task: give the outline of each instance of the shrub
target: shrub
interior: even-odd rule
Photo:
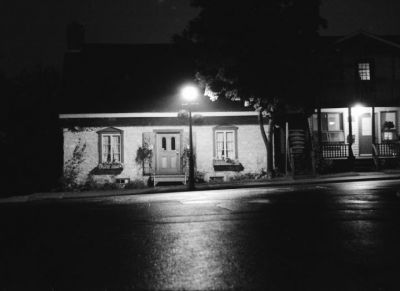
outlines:
[[[143,180],[137,179],[136,180],[130,181],[130,182],[126,184],[124,188],[127,189],[141,189],[146,187],[146,185]]]
[[[80,170],[80,166],[84,161],[84,152],[86,148],[86,143],[82,144],[80,138],[74,150],[71,158],[65,162],[63,177],[60,179],[61,189],[64,191],[77,190],[79,187],[77,180]]]
[[[262,174],[258,173],[245,173],[241,174],[238,174],[234,176],[230,177],[230,181],[238,181],[249,180],[253,180],[260,179],[262,176]]]

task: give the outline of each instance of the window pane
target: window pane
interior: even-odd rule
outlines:
[[[328,114],[326,113],[322,113],[321,116],[322,129],[320,130],[324,131],[328,130]]]
[[[120,156],[120,154],[114,153],[113,156],[113,162],[120,162],[121,161]]]
[[[396,127],[396,113],[394,112],[382,112],[382,120],[383,122],[382,127],[386,127],[389,126],[392,128],[386,128],[389,129],[395,129]],[[391,127],[392,126],[394,127]]]
[[[330,132],[329,135],[329,141],[332,142],[344,142],[344,133],[343,131],[340,131],[336,132]]]
[[[121,138],[119,135],[116,135],[112,136],[112,161],[115,162],[119,162],[121,161],[120,157],[121,151],[121,144],[120,142]]]
[[[226,157],[229,158],[234,158],[234,141],[233,132],[227,132],[226,135]]]
[[[166,139],[164,136],[162,139],[162,149],[165,150],[166,150]]]
[[[313,114],[312,117],[312,125],[313,131],[317,132],[318,130],[318,119],[317,114]]]
[[[224,156],[224,133],[222,132],[216,132],[216,158],[218,159],[222,159]]]
[[[102,162],[110,162],[111,160],[111,136],[103,136],[102,140],[103,142],[103,149],[102,147],[103,153]]]
[[[328,116],[328,131],[339,131],[341,127],[340,124],[340,118],[339,113],[329,113]]]
[[[385,131],[387,132],[383,132],[383,140],[393,140],[394,138],[393,136],[393,132],[391,132]]]
[[[370,64],[366,62],[364,63],[358,63],[358,71],[360,80],[370,80]]]
[[[171,150],[175,150],[175,137],[172,137],[171,140]]]

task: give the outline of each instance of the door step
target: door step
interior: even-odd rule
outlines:
[[[155,175],[153,176],[154,182],[154,186],[161,182],[180,182],[186,185],[187,177],[185,174],[176,174],[174,175]]]

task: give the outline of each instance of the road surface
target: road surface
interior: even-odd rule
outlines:
[[[400,181],[364,181],[359,182],[205,191],[83,199],[5,204],[0,205],[0,290],[109,290],[156,289],[193,290],[204,289],[323,290],[400,290]]]

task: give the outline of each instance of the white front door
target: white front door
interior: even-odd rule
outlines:
[[[156,174],[180,174],[180,133],[157,133],[156,145],[157,147],[157,155]]]
[[[372,125],[371,114],[369,113],[365,113],[360,116],[359,121],[359,154],[362,155],[371,155],[372,153]]]

